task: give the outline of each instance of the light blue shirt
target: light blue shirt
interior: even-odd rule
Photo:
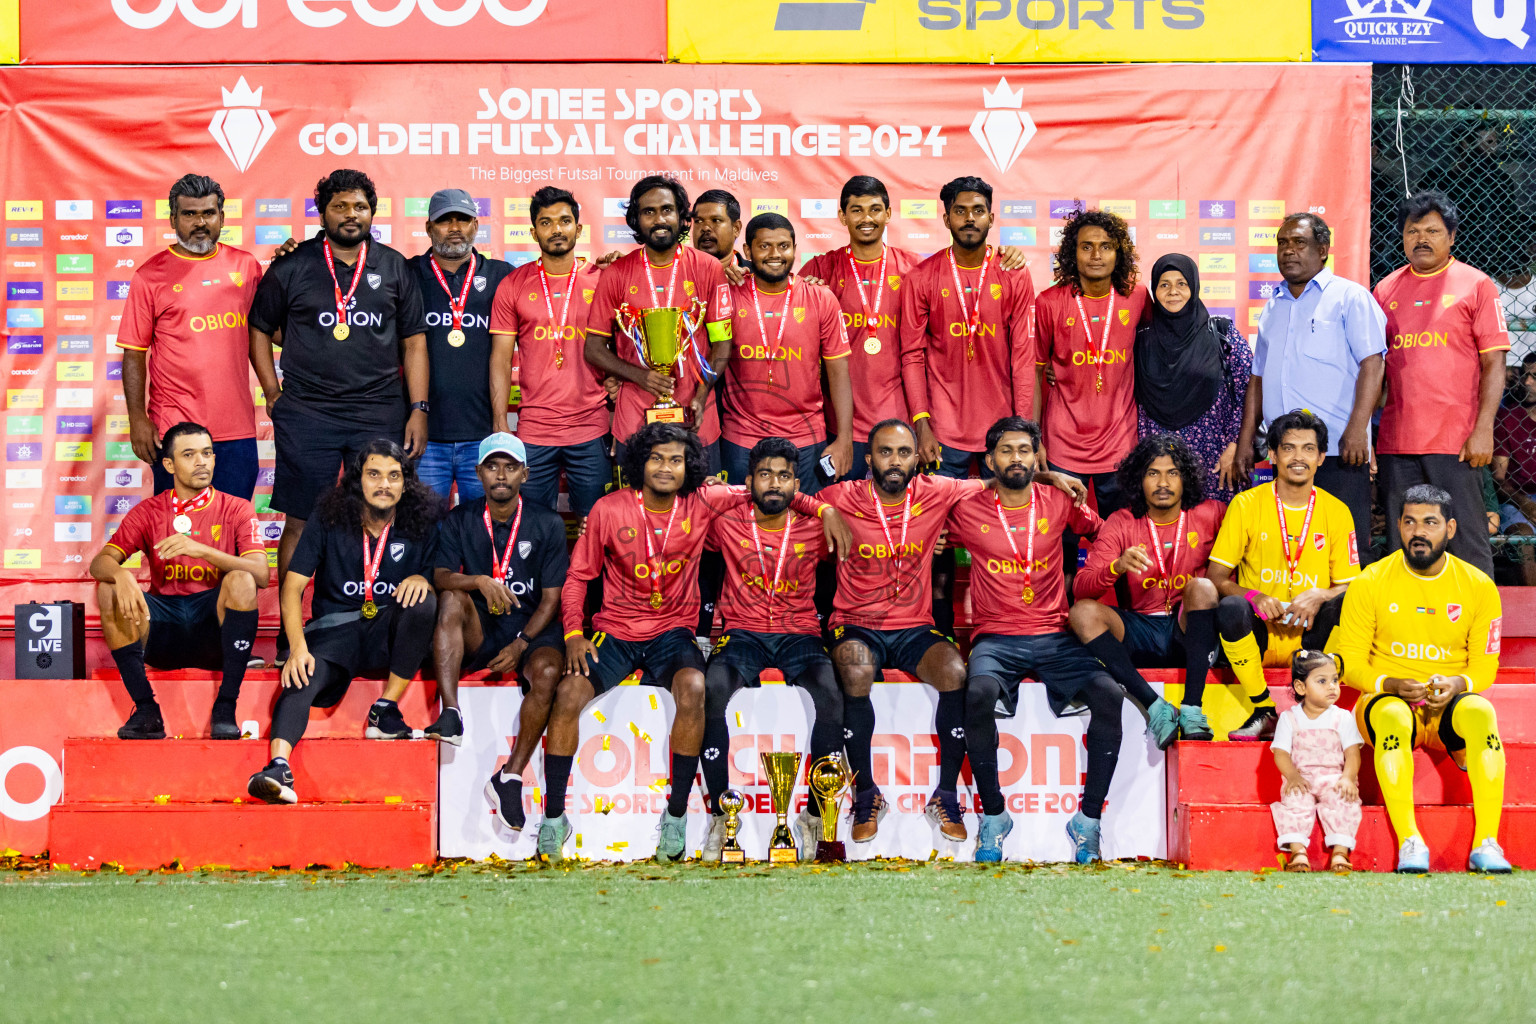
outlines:
[[[1281,283],[1260,314],[1253,373],[1262,378],[1263,418],[1267,424],[1292,409],[1307,408],[1327,423],[1329,435],[1328,455],[1337,455],[1340,439],[1352,411],[1359,364],[1368,357],[1386,352],[1386,316],[1367,288],[1325,269],[1306,284],[1300,297],[1293,297],[1287,284]]]

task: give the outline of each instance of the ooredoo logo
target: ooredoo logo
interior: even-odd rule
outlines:
[[[1023,89],[1013,90],[1005,79],[1001,78],[994,90],[983,89],[983,110],[977,112],[970,127],[970,132],[987,157],[1000,172],[1007,172],[1037,132],[1036,126],[1029,114],[1023,110]]]
[[[252,89],[242,75],[233,90],[221,88],[224,108],[215,113],[209,125],[209,131],[225,154],[241,172],[246,171],[275,132],[275,124],[269,112],[261,108],[263,89]]]
[[[524,26],[539,18],[547,8],[548,0],[527,0],[514,10],[503,0],[466,0],[456,8],[446,9],[441,0],[402,0],[376,7],[375,0],[351,0],[352,13],[363,22],[374,27],[389,28],[401,25],[417,11],[429,22],[444,27],[457,27],[468,23],[482,10],[498,23],[511,27]],[[150,10],[136,10],[128,0],[112,0],[111,6],[115,15],[129,28],[148,30],[164,26],[176,12],[192,27],[203,29],[219,29],[237,22],[242,29],[261,28],[261,0],[227,0],[215,10],[201,10],[194,0],[158,0]],[[349,19],[344,0],[268,0],[267,8],[278,7],[305,27],[321,29],[336,27]]]

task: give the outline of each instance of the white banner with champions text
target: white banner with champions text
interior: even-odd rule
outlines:
[[[566,798],[578,857],[597,860],[637,860],[654,856],[658,820],[666,802],[669,761],[667,738],[674,707],[669,693],[653,687],[621,686],[594,701],[583,711],[577,761]],[[938,774],[937,738],[933,731],[935,692],[920,683],[876,684],[872,696],[877,716],[873,763],[876,780],[892,808],[873,843],[849,843],[846,820],[838,828],[851,860],[882,857],[972,859],[979,807],[967,771],[960,784],[971,841],[959,845],[942,839],[922,814]],[[516,736],[521,695],[515,687],[465,686],[460,692],[467,733],[462,748],[443,747],[440,774],[440,856],[523,859],[534,856],[543,789],[543,752],[535,753],[524,776],[524,803],[529,825],[518,835],[500,825],[482,792],[487,779],[504,761]],[[1043,685],[1025,683],[1017,717],[1000,721],[1000,779],[1016,826],[1004,846],[1007,860],[1064,861],[1072,854],[1063,826],[1076,808],[1086,767],[1085,717],[1056,718],[1049,709]],[[741,841],[750,858],[764,859],[774,821],[757,754],[769,750],[807,751],[812,710],[809,698],[799,688],[773,684],[739,692],[729,707],[731,784],[747,795],[755,813],[743,813]],[[1104,814],[1103,856],[1107,859],[1167,856],[1164,758],[1146,734],[1144,716],[1128,701],[1124,709],[1121,753]],[[700,783],[690,797],[687,855],[696,856],[708,828]],[[803,766],[790,817],[803,809],[809,796]]]

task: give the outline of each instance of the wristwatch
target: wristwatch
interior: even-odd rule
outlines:
[[[425,413],[430,411],[430,403],[426,401],[419,401],[410,403],[410,409],[413,411],[420,411]]]

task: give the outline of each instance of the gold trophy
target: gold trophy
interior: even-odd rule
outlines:
[[[696,301],[693,308],[686,310],[674,307],[641,308],[625,302],[615,313],[615,319],[620,329],[631,339],[641,363],[655,372],[675,378],[684,371],[682,358],[685,338],[701,318],[702,302]],[[652,407],[646,411],[646,423],[663,422],[683,424],[687,411],[677,403],[670,392],[656,400]]]
[[[833,753],[814,762],[809,771],[809,784],[816,800],[822,823],[822,836],[817,844],[815,858],[816,862],[841,862],[846,860],[845,844],[837,840],[837,821],[841,796],[852,789],[854,778],[841,753]]]
[[[725,839],[720,858],[722,863],[740,864],[745,862],[745,852],[737,840],[737,835],[740,825],[740,813],[746,802],[744,795],[739,791],[733,788],[725,791],[718,799],[719,806],[726,816],[724,827]]]
[[[798,849],[787,825],[787,816],[794,788],[799,772],[801,756],[798,752],[763,752],[760,756],[763,771],[768,783],[773,810],[778,819],[770,840],[768,860],[770,864],[795,863],[798,859]]]

